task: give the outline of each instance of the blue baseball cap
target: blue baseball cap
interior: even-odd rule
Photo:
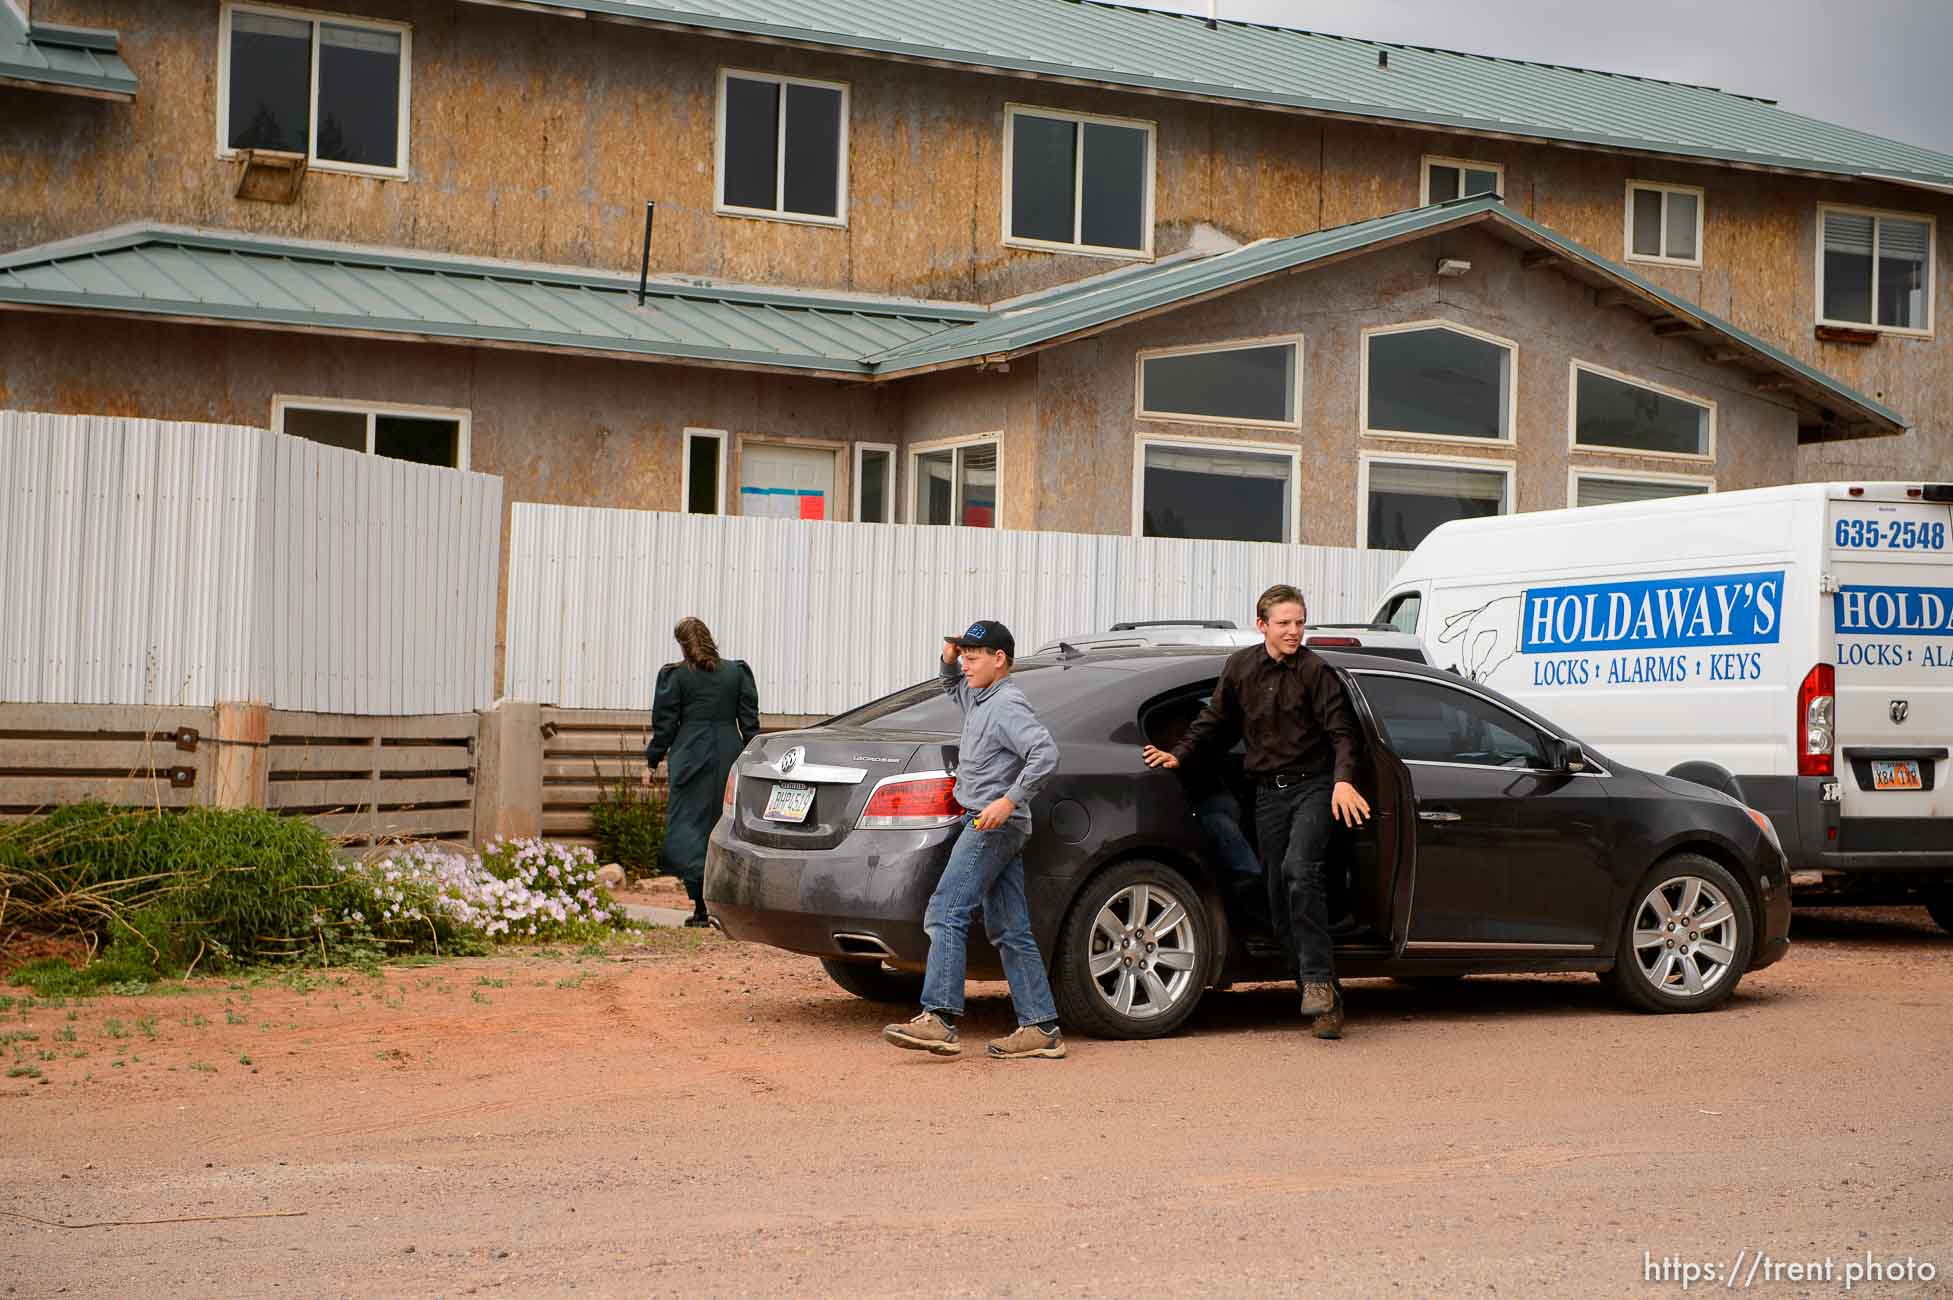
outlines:
[[[992,620],[977,620],[962,633],[948,635],[944,639],[962,648],[978,648],[999,650],[1014,659],[1015,643],[1013,635],[1002,623]]]

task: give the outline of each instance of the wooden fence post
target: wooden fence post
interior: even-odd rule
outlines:
[[[264,808],[268,806],[268,787],[270,709],[261,703],[219,701],[214,710],[214,747],[212,805],[221,808]]]
[[[534,837],[541,834],[543,791],[543,754],[542,709],[539,703],[503,699],[492,708],[481,712],[477,740],[474,829],[477,846],[492,838]]]

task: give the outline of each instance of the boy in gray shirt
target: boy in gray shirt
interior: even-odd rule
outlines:
[[[1028,805],[1057,767],[1058,748],[1009,674],[1014,660],[1014,638],[1000,622],[978,620],[960,635],[944,638],[940,669],[941,685],[962,711],[964,721],[953,795],[965,811],[961,832],[925,913],[924,928],[930,939],[921,1013],[911,1021],[885,1026],[884,1037],[898,1047],[954,1056],[962,1051],[955,1020],[963,1013],[969,927],[980,906],[989,940],[998,948],[1019,1023],[1014,1033],[988,1043],[988,1055],[997,1059],[1062,1058],[1065,1048],[1047,975],[1029,921],[1021,850],[1033,831]]]

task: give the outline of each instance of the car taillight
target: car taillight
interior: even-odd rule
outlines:
[[[1817,664],[1805,675],[1798,692],[1797,717],[1801,735],[1798,751],[1798,775],[1803,776],[1832,776],[1834,771],[1835,671],[1831,664]]]
[[[1339,636],[1315,636],[1307,638],[1305,644],[1311,647],[1347,648],[1354,647],[1360,647],[1362,643],[1358,638]]]
[[[954,797],[954,778],[946,773],[935,772],[886,778],[874,789],[858,821],[860,827],[866,829],[922,829],[953,824],[962,818],[963,810]]]
[[[729,812],[735,805],[738,776],[736,768],[728,772],[723,798],[723,808]]]

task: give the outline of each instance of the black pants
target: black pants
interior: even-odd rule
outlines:
[[[1279,931],[1287,920],[1285,939],[1292,941],[1297,961],[1297,984],[1334,981],[1332,943],[1328,929],[1325,858],[1331,827],[1332,776],[1309,777],[1283,788],[1267,782],[1257,786],[1256,813],[1260,855],[1266,870],[1271,908]]]

